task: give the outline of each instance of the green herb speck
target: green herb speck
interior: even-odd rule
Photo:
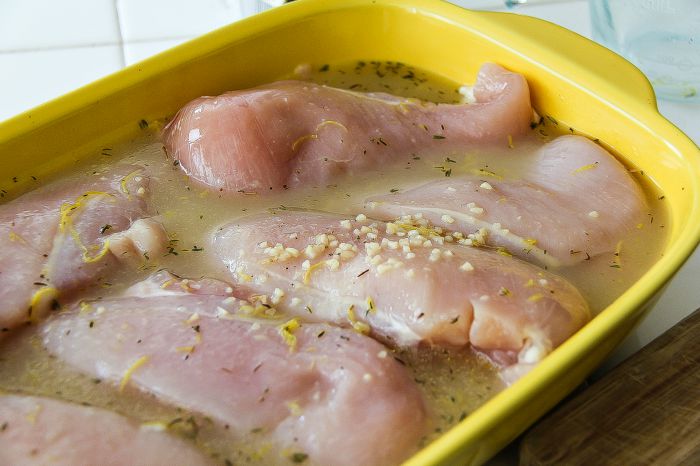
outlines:
[[[296,452],[292,454],[290,458],[293,463],[303,463],[308,458],[308,454],[301,452]]]

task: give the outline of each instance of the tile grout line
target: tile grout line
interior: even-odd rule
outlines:
[[[115,15],[116,20],[116,24],[119,36],[118,43],[120,50],[121,68],[124,68],[126,65],[126,54],[125,50],[124,43],[123,33],[121,25],[121,18],[119,12],[118,4],[118,0],[113,0],[113,4]]]
[[[45,46],[27,48],[7,49],[0,48],[0,54],[12,54],[40,52],[87,48],[110,46],[119,46],[128,42],[123,41],[109,41],[105,42],[100,42],[75,44],[71,45]],[[169,41],[184,41],[192,39],[194,36],[166,36],[168,37],[163,37],[143,39],[136,39],[128,41],[129,44],[145,44],[154,42]]]

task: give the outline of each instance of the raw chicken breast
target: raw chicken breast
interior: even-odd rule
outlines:
[[[71,293],[96,281],[104,271],[116,264],[117,260],[141,253],[139,238],[149,235],[148,251],[157,252],[161,247],[164,251],[167,238],[161,226],[149,218],[142,220],[131,228],[133,221],[147,215],[146,196],[149,178],[142,174],[143,169],[135,166],[122,166],[111,172],[87,181],[80,185],[51,185],[27,194],[0,207],[0,303],[0,328],[5,332],[23,323],[35,321],[50,309],[58,309],[60,298],[69,298]],[[114,245],[120,245],[118,257],[111,253],[110,235],[118,233],[119,238],[114,238]]]
[[[164,131],[165,149],[191,177],[213,188],[226,190],[263,192],[306,185],[324,185],[340,174],[358,173],[401,160],[413,152],[441,152],[491,143],[506,145],[510,138],[526,132],[532,117],[527,83],[521,75],[509,72],[494,64],[484,64],[480,70],[474,89],[476,103],[455,105],[431,103],[379,93],[362,93],[296,81],[282,81],[247,90],[229,92],[216,97],[200,97],[183,107]]]
[[[586,303],[576,288],[563,279],[517,259],[475,247],[465,247],[448,244],[443,237],[426,227],[417,227],[411,234],[395,235],[396,225],[369,221],[363,214],[352,220],[328,214],[286,211],[275,215],[247,217],[222,227],[215,235],[214,248],[242,287],[254,294],[266,294],[282,310],[312,319],[348,325],[361,332],[370,333],[402,346],[424,342],[439,345],[465,345],[470,343],[477,349],[497,358],[502,365],[536,362],[584,325],[591,317]]]
[[[141,426],[136,422],[112,412],[47,398],[0,394],[0,464],[6,465],[101,466],[146,465],[150,466],[197,465],[210,465],[214,464],[191,446],[171,435]]]
[[[384,465],[397,463],[414,452],[427,426],[423,399],[405,370],[378,342],[352,331],[322,324],[309,324],[282,315],[269,305],[243,303],[230,296],[232,289],[223,282],[182,280],[162,272],[119,297],[81,304],[79,311],[58,314],[44,325],[45,344],[50,352],[86,373],[118,383],[121,390],[132,385],[165,401],[200,413],[227,425],[233,435],[242,437],[254,432],[261,442],[274,444],[280,456],[309,455],[307,464],[332,465]]]
[[[520,178],[469,175],[440,179],[400,193],[371,197],[367,204],[367,215],[385,220],[396,220],[403,216],[420,214],[431,223],[450,230],[469,234],[484,229],[483,239],[487,245],[504,248],[521,258],[549,266],[572,265],[600,254],[614,251],[619,240],[642,222],[647,206],[642,190],[622,164],[600,146],[581,136],[562,136],[547,144],[542,148]]]

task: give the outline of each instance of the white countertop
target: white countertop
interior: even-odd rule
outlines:
[[[258,11],[264,6],[260,1],[208,0],[1,0],[0,5],[0,121],[103,76],[199,35]],[[640,348],[700,306],[700,287],[697,279],[700,275],[700,253],[696,251],[674,279],[646,319],[629,337],[606,365],[608,367]],[[586,37],[590,37],[588,3],[583,0],[540,0],[537,5],[525,5],[509,10],[498,0],[453,0],[457,5],[475,8],[514,12],[538,17],[564,26]],[[700,143],[700,106],[659,101],[660,112],[698,143]]]

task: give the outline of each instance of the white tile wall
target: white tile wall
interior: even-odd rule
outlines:
[[[187,38],[182,38],[180,39],[173,39],[153,40],[141,42],[125,42],[123,45],[124,60],[126,65],[130,65],[139,61],[143,60],[163,51],[173,47],[189,39]]]
[[[0,0],[0,121],[174,45],[258,11],[265,7],[265,1],[279,4],[283,0]],[[669,289],[646,320],[618,354],[618,359],[644,344],[700,305],[700,289],[696,284],[700,261],[699,251],[671,283]],[[531,4],[510,9],[504,8],[504,0],[451,0],[461,6],[526,14],[552,21],[586,36],[590,35],[589,15],[586,0],[529,0]],[[700,105],[688,105],[659,101],[662,112],[695,140],[700,142]]]
[[[120,40],[120,36],[114,0],[1,0],[0,5],[0,52],[52,49],[117,44]]]
[[[102,45],[65,48],[49,48],[18,52],[0,52],[0,120],[40,104],[75,89],[80,86],[116,71],[123,67],[122,51],[118,45]]]
[[[203,34],[241,18],[240,2],[236,0],[116,0],[123,41],[127,42],[190,38]]]
[[[267,8],[269,4],[281,4],[284,0],[0,0],[0,121],[19,113],[117,70],[192,38]],[[528,13],[551,20],[558,21],[582,34],[586,34],[588,26],[586,0],[529,0],[546,5],[521,6],[508,10],[504,6],[504,0],[451,0],[456,4],[466,7]]]
[[[244,3],[240,0],[0,0],[0,121],[19,113],[180,43],[242,18],[244,11],[250,15],[266,5],[260,1]]]

